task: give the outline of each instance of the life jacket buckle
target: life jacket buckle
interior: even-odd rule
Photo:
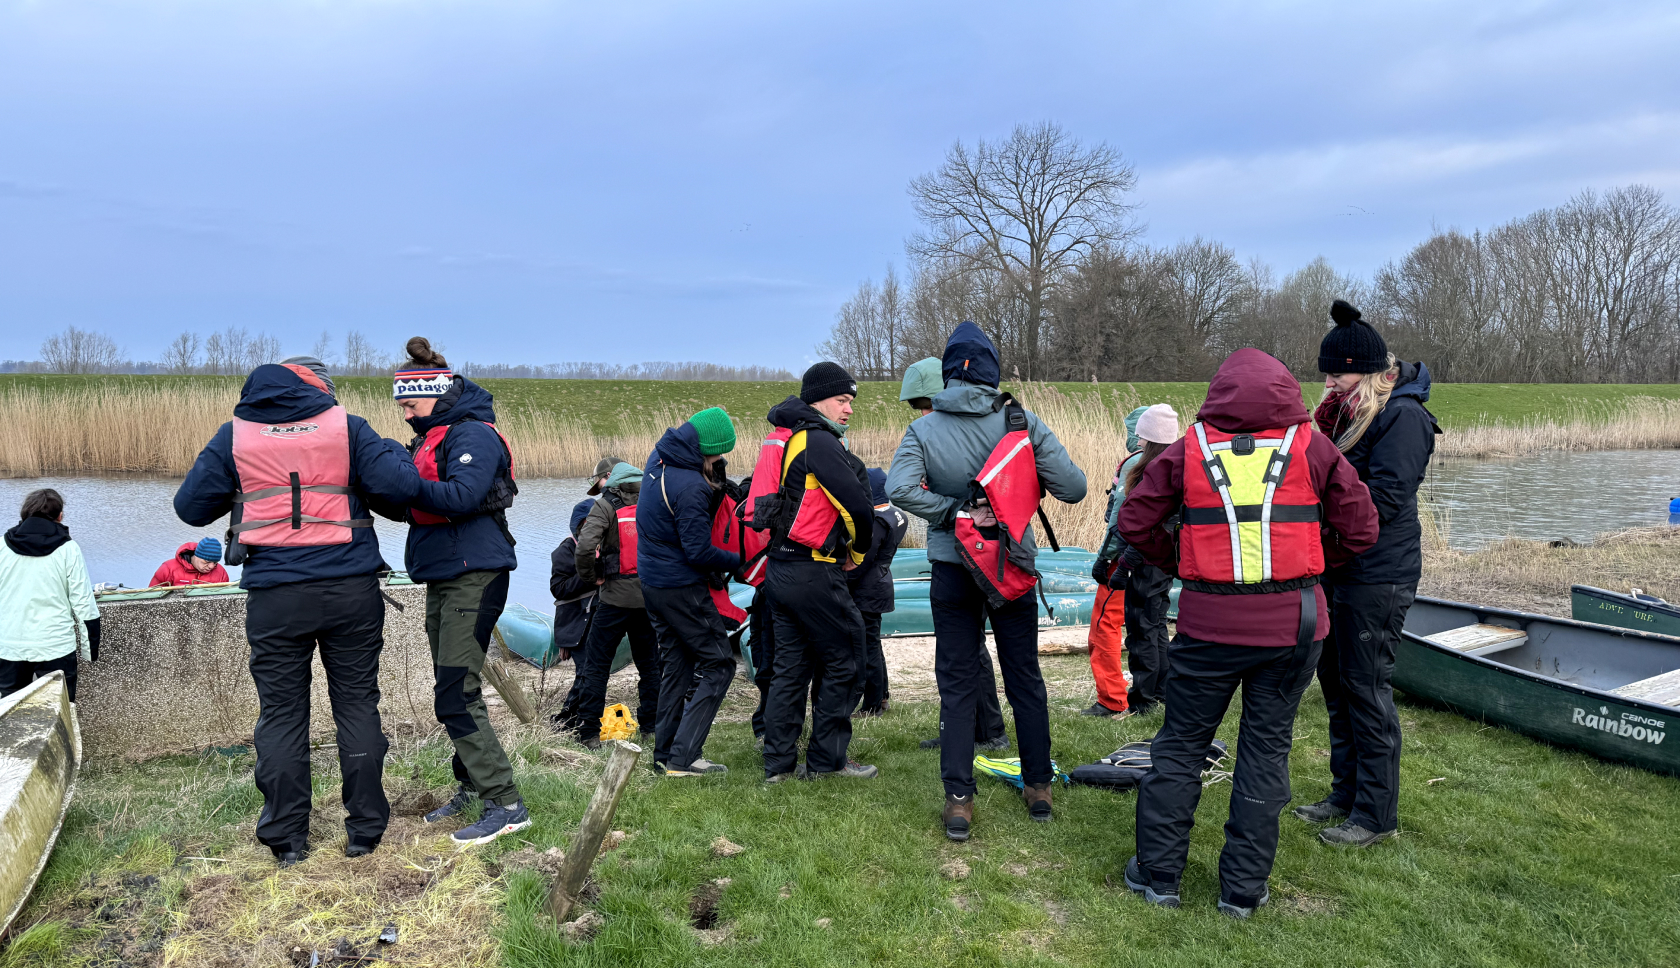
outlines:
[[[1252,454],[1256,448],[1256,442],[1254,436],[1249,434],[1238,434],[1232,438],[1230,449],[1234,455],[1245,456]]]

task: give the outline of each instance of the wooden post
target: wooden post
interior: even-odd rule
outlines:
[[[624,741],[615,741],[613,750],[594,794],[567,848],[559,872],[552,882],[546,907],[558,925],[565,923],[585,882],[603,841],[610,829],[616,809],[641,750],[640,746]]]
[[[523,688],[502,666],[502,661],[507,653],[506,643],[498,629],[493,629],[493,639],[497,647],[486,657],[480,677],[492,685],[512,712],[525,724],[535,723],[537,712]]]

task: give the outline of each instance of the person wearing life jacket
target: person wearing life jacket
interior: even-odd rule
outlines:
[[[887,711],[890,696],[887,672],[881,640],[882,615],[895,609],[892,563],[908,527],[908,517],[890,504],[885,491],[886,473],[878,467],[867,470],[874,513],[871,543],[863,561],[847,575],[850,593],[863,617],[866,637],[863,667],[854,687],[854,699],[848,704],[854,715],[881,716]]]
[[[699,411],[680,426],[667,429],[646,461],[636,511],[636,565],[647,613],[659,643],[661,668],[654,752],[655,770],[668,778],[726,774],[727,767],[703,758],[703,748],[718,709],[736,669],[729,637],[732,622],[738,623],[745,615],[723,615],[728,574],[741,567],[740,554],[714,543],[722,490],[727,480],[725,455],[734,449],[736,435],[732,420],[721,407]]]
[[[1424,364],[1399,362],[1356,307],[1337,299],[1330,310],[1334,326],[1320,344],[1319,369],[1326,374],[1325,391],[1314,415],[1316,428],[1335,443],[1366,484],[1378,511],[1380,531],[1375,547],[1324,576],[1331,622],[1317,670],[1329,716],[1331,790],[1323,800],[1294,809],[1295,816],[1313,823],[1341,822],[1318,832],[1319,840],[1332,846],[1363,847],[1391,838],[1397,830],[1402,734],[1391,683],[1397,645],[1421,575],[1421,527],[1416,500],[1440,430],[1428,408],[1431,378]]]
[[[199,541],[183,543],[177,550],[175,556],[160,565],[149,583],[149,587],[172,586],[184,586],[229,582],[228,572],[218,563],[222,553],[221,543],[217,538],[207,536]]]
[[[1097,698],[1083,714],[1121,718],[1148,713],[1158,706],[1166,652],[1166,620],[1172,577],[1145,563],[1128,574],[1116,572],[1116,564],[1124,545],[1114,527],[1129,482],[1141,476],[1142,469],[1178,437],[1178,416],[1169,404],[1135,408],[1126,418],[1128,456],[1119,463],[1108,497],[1105,537],[1091,574],[1099,584],[1094,598],[1088,645]],[[1129,654],[1126,668],[1122,669],[1123,654]],[[1133,678],[1129,687],[1125,675],[1128,670]]]
[[[755,515],[772,518],[767,582],[776,641],[773,676],[766,709],[764,764],[766,782],[777,783],[798,775],[798,743],[809,695],[812,725],[804,765],[807,776],[838,776],[867,779],[878,775],[877,767],[853,762],[848,756],[855,682],[866,654],[864,619],[848,589],[847,574],[864,562],[873,537],[874,513],[864,464],[848,451],[844,439],[858,385],[849,373],[834,362],[819,362],[802,376],[800,392],[771,408],[767,420],[785,440],[779,468],[759,466],[754,471],[755,491],[779,481],[769,513],[766,498],[758,498]]]
[[[1140,782],[1136,814],[1136,854],[1124,868],[1126,886],[1153,904],[1176,908],[1208,748],[1235,692],[1242,688],[1242,716],[1225,846],[1220,858],[1220,912],[1245,919],[1268,900],[1267,884],[1277,848],[1279,814],[1291,798],[1288,762],[1299,699],[1310,681],[1329,622],[1319,576],[1371,547],[1377,537],[1377,515],[1366,487],[1329,437],[1315,430],[1301,400],[1300,385],[1284,364],[1257,349],[1245,348],[1232,353],[1221,365],[1191,428],[1145,467],[1139,481],[1128,489],[1118,517],[1118,532],[1128,545],[1117,565],[1124,572],[1144,561],[1179,575],[1182,585],[1170,674],[1164,685],[1165,720],[1152,744],[1152,771]]]
[[[452,370],[444,357],[420,336],[407,341],[408,360],[393,375],[394,398],[416,435],[409,447],[423,485],[411,508],[405,560],[410,579],[426,585],[426,630],[435,672],[434,710],[455,748],[451,766],[459,787],[452,799],[423,818],[433,824],[464,814],[475,796],[483,803],[479,818],[450,834],[457,846],[481,845],[530,825],[530,815],[514,782],[511,765],[489,719],[482,693],[481,674],[496,623],[505,608],[511,571],[518,565],[505,513],[517,493],[510,445],[497,428],[491,393]]]
[[[350,857],[365,856],[379,845],[390,815],[381,780],[387,745],[380,720],[378,674],[385,610],[378,575],[387,569],[368,511],[397,518],[418,495],[420,479],[403,448],[339,406],[327,382],[305,364],[267,364],[253,370],[244,385],[231,423],[223,424],[199,455],[173,499],[177,517],[192,527],[206,527],[232,513],[223,553],[229,564],[244,563],[239,583],[246,591],[246,631],[250,646],[249,665],[262,710],[253,735],[257,758],[255,781],[265,800],[255,833],[285,867],[307,855],[311,796],[309,735],[311,662],[318,645],[335,717]]]
[[[1037,655],[1038,603],[1034,589],[1036,540],[1030,518],[1044,493],[1069,504],[1084,500],[1088,482],[1052,432],[1034,415],[999,392],[1000,364],[995,346],[974,323],[966,321],[955,327],[941,360],[945,389],[933,398],[933,412],[910,424],[888,470],[887,493],[895,506],[928,521],[927,552],[932,574],[929,594],[936,639],[935,671],[941,702],[941,770],[946,799],[942,820],[949,839],[967,840],[973,818],[976,707],[991,684],[986,674],[985,623],[990,619],[1006,693],[1014,715],[1022,769],[1023,797],[1031,818],[1042,822],[1051,819],[1051,763],[1047,697]]]
[[[628,636],[638,675],[639,706],[634,713],[642,733],[652,735],[657,719],[661,671],[657,638],[648,617],[637,569],[636,518],[642,471],[623,461],[611,469],[578,535],[577,566],[580,579],[599,587],[600,600],[577,671],[582,685],[576,706],[577,736],[586,748],[599,748],[600,720],[606,705],[607,680],[620,642]]]

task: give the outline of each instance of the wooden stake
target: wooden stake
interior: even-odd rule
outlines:
[[[502,661],[507,652],[506,644],[499,629],[493,629],[493,638],[498,648],[492,650],[494,654],[487,655],[481,671],[481,678],[490,683],[521,722],[528,724],[534,723],[538,715],[522,686],[503,668]]]
[[[610,830],[616,809],[641,750],[640,746],[624,741],[614,741],[614,748],[595,792],[566,851],[560,870],[552,882],[546,907],[558,925],[566,923],[604,839]]]

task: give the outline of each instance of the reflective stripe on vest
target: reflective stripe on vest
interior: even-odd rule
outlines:
[[[801,430],[792,434],[784,451],[780,478],[784,494],[798,488],[798,508],[788,535],[788,539],[813,550],[813,559],[832,562],[837,559],[822,554],[821,550],[827,543],[840,516],[840,512],[836,504],[822,487],[815,474],[807,473],[802,484],[788,484],[786,475],[794,460],[805,451],[810,431]]]
[[[1318,529],[1319,509],[1306,460],[1295,460],[1298,442],[1313,432],[1307,423],[1256,434],[1228,434],[1196,422],[1190,430],[1200,454],[1201,474],[1186,473],[1180,540],[1180,576],[1188,580],[1219,584],[1246,585],[1291,581],[1321,574],[1324,566]]]
[[[316,546],[349,543],[355,528],[372,527],[372,519],[350,519],[351,467],[347,412],[339,405],[303,420],[281,423],[256,422],[233,418],[233,456],[242,491],[233,498],[240,510],[240,521],[230,528],[240,544],[259,546]]]
[[[1001,398],[1006,433],[994,447],[971,486],[971,500],[981,491],[998,524],[995,529],[977,527],[969,510],[958,510],[954,525],[955,543],[965,566],[994,608],[1029,594],[1038,583],[1035,547],[1025,544],[1025,533],[1035,513],[1040,513],[1048,540],[1059,549],[1038,507],[1044,491],[1037,473],[1036,458],[1023,408],[1007,394]]]
[[[753,472],[748,495],[741,507],[739,517],[743,525],[740,535],[742,565],[741,580],[754,587],[761,585],[766,576],[768,550],[771,539],[769,531],[760,531],[744,526],[752,521],[758,499],[779,492],[785,467],[783,458],[788,440],[793,432],[788,428],[777,428],[764,438]]]

